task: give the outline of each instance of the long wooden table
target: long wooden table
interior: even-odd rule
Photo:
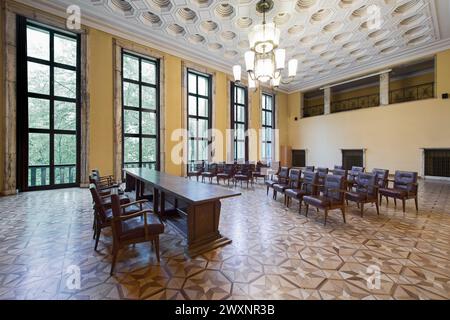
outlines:
[[[240,196],[241,193],[210,184],[205,184],[153,170],[146,168],[132,168],[128,169],[124,169],[127,185],[127,191],[136,190],[136,199],[142,199],[144,196],[144,190],[148,187],[153,189],[152,196],[153,210],[165,220],[169,222],[185,235],[188,243],[187,252],[190,256],[195,256],[202,253],[230,243],[231,240],[221,235],[219,231],[219,226],[221,206],[221,199]],[[173,199],[172,203],[168,202]]]

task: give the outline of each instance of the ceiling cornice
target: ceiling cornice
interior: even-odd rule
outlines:
[[[100,15],[90,11],[82,10],[82,24],[88,27],[96,29],[155,49],[181,58],[188,61],[208,67],[232,76],[231,68],[227,62],[210,54],[206,51],[200,50],[193,50],[191,47],[183,45],[183,41],[176,41],[158,34],[156,32],[144,34],[141,28],[133,24],[124,22],[111,16]],[[403,63],[433,55],[439,52],[450,48],[450,38],[444,39],[439,39],[442,32],[439,28],[440,17],[437,12],[435,1],[431,0],[430,10],[432,14],[432,18],[437,34],[437,41],[411,49],[401,50],[393,54],[386,56],[382,56],[365,64],[345,69],[335,69],[330,75],[322,77],[317,76],[313,80],[307,81],[296,81],[277,90],[284,93],[293,93],[299,91],[305,91],[322,86],[368,73],[397,64]],[[70,5],[74,4],[74,1],[62,0],[55,1],[35,0],[13,0],[15,1],[50,13],[62,17],[66,16],[66,8]],[[301,61],[298,66],[301,70]]]

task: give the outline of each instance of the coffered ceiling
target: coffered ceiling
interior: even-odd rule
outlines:
[[[280,46],[286,49],[288,58],[299,59],[299,71],[293,83],[280,88],[288,92],[320,86],[355,75],[385,67],[391,64],[426,55],[450,47],[450,32],[447,28],[450,17],[450,8],[447,0],[275,0],[275,7],[268,15],[267,19],[276,23],[282,33]],[[196,0],[77,0],[30,1],[21,0],[34,6],[47,6],[60,11],[70,4],[77,4],[82,8],[82,23],[124,35],[177,55],[230,73],[234,64],[244,65],[243,54],[248,48],[248,34],[252,27],[262,22],[262,16],[254,10],[257,0],[234,0],[230,1]],[[376,5],[381,15],[379,28],[370,21],[370,5]]]

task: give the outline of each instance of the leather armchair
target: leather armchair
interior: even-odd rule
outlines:
[[[307,171],[303,173],[303,178],[301,181],[301,188],[297,189],[288,189],[284,191],[285,197],[285,204],[289,209],[291,199],[297,199],[299,202],[299,213],[301,213],[302,204],[304,196],[309,195],[318,195],[318,173]]]
[[[233,164],[226,164],[224,167],[222,172],[217,173],[216,180],[217,178],[217,184],[220,184],[220,180],[228,181],[228,187],[230,184],[230,180],[233,179],[233,178],[235,174],[235,165]]]
[[[345,215],[345,204],[344,197],[346,190],[344,190],[344,178],[340,176],[328,175],[325,180],[324,190],[322,195],[312,195],[304,196],[303,200],[306,206],[306,216],[308,215],[309,207],[310,206],[316,207],[318,210],[322,209],[325,213],[324,225],[326,225],[328,215],[329,211],[333,210],[340,209],[343,217],[344,223],[346,222]]]
[[[234,175],[234,181],[235,187],[238,182],[240,182],[241,184],[241,188],[243,182],[247,182],[247,188],[249,187],[249,183],[251,183],[253,187],[253,173],[255,170],[255,165],[253,164],[242,164],[238,172]]]
[[[348,201],[356,202],[360,208],[361,216],[363,218],[364,208],[365,203],[374,203],[376,206],[377,214],[379,215],[378,193],[377,176],[376,174],[366,173],[359,173],[358,177],[357,177],[354,191],[350,191],[346,193],[345,198]]]
[[[317,170],[319,178],[318,184],[320,185],[324,185],[325,181],[326,176],[327,177],[329,170],[328,168],[318,167]]]
[[[202,175],[202,182],[204,182],[205,178],[207,178],[211,181],[209,182],[212,183],[213,178],[216,177],[218,169],[218,165],[215,163],[211,163],[213,164],[208,164],[208,168],[206,169],[207,171],[202,172],[201,177]]]
[[[376,183],[379,189],[386,188],[388,187],[389,180],[388,182],[389,176],[389,170],[383,169],[378,169],[376,168],[372,170],[372,173],[376,175]],[[382,196],[380,194],[380,198],[379,202],[381,205],[382,200]],[[388,202],[388,198],[386,197],[387,202]]]
[[[283,182],[277,183],[276,183],[272,186],[273,190],[273,199],[276,200],[277,198],[277,193],[281,193],[284,194],[285,190],[290,189],[297,189],[300,187],[301,179],[301,173],[302,173],[301,169],[291,169],[289,173],[288,180]],[[286,202],[286,196],[285,198],[285,204]]]
[[[202,163],[198,163],[194,164],[194,166],[192,170],[187,173],[187,177],[190,179],[192,177],[196,177],[197,181],[199,181],[199,178],[204,170],[204,162],[200,162]]]
[[[306,171],[314,172],[315,170],[315,166],[306,166],[305,168],[305,172]]]
[[[356,181],[356,178],[359,174],[360,173],[365,171],[365,168],[361,167],[353,166],[351,170],[348,172],[347,181],[347,185],[349,190],[351,190],[353,187]]]
[[[276,174],[277,178],[278,179],[274,180],[271,179],[265,182],[266,188],[267,186],[267,190],[266,194],[268,195],[269,193],[269,189],[273,187],[274,184],[279,183],[287,183],[289,172],[289,168],[287,167],[280,167],[278,173]]]
[[[405,204],[406,200],[411,199],[415,200],[416,211],[418,211],[418,176],[417,172],[396,171],[394,180],[387,180],[394,183],[393,188],[381,188],[379,191],[380,195],[383,196],[393,198],[396,206],[396,199],[402,200],[403,212],[405,212]]]

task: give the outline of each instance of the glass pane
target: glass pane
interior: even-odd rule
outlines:
[[[272,154],[271,143],[267,143],[266,146],[266,157],[267,159],[271,159],[272,158]]]
[[[199,98],[199,116],[207,117],[209,116],[208,99]]]
[[[30,98],[28,100],[28,114],[29,128],[42,129],[50,129],[50,104],[49,100]]]
[[[77,174],[76,170],[76,166],[63,166],[61,167],[55,167],[55,184],[72,184],[76,182],[76,174]]]
[[[200,141],[198,141],[199,153],[199,159],[197,160],[203,160],[207,161],[208,159],[208,141],[202,140]]]
[[[238,140],[244,140],[245,138],[245,129],[244,125],[240,124],[236,124],[236,128],[235,135],[236,136]]]
[[[63,36],[64,35],[55,34],[54,39],[54,58],[55,62],[67,65],[73,66],[77,66],[77,40],[75,39]]]
[[[156,135],[156,113],[144,112],[142,114],[142,133],[145,134]]]
[[[49,32],[36,28],[29,26],[27,28],[27,53],[28,57],[32,57],[49,61],[50,59],[50,37]]]
[[[208,138],[208,120],[199,119],[198,122],[198,137],[204,138]]]
[[[124,162],[139,162],[139,138],[129,137],[125,137],[124,140]]]
[[[189,140],[189,148],[188,157],[188,161],[193,161],[197,160],[196,155],[197,150],[196,149],[197,141],[195,140]]]
[[[124,133],[133,134],[138,134],[139,132],[139,121],[140,121],[139,117],[139,113],[138,111],[124,110]]]
[[[236,121],[241,122],[245,122],[245,108],[240,106],[236,106],[237,115],[236,116]]]
[[[156,84],[156,65],[153,63],[142,61],[142,81],[148,83],[152,84]]]
[[[139,81],[139,59],[135,57],[127,55],[123,55],[123,76],[125,79],[136,80],[134,81]]]
[[[48,66],[31,62],[28,62],[28,92],[48,95],[50,92],[50,67]]]
[[[28,172],[28,186],[30,187],[34,187],[45,186],[50,184],[50,167],[29,167]]]
[[[266,117],[266,121],[265,122],[267,126],[272,126],[272,112],[267,112],[265,113]]]
[[[197,94],[197,86],[196,82],[197,76],[193,74],[190,73],[188,76],[188,83],[189,93]]]
[[[238,142],[240,141],[236,142],[237,146],[237,159],[242,160],[246,159],[245,158],[244,151],[245,143],[243,142]]]
[[[77,79],[75,71],[67,70],[66,69],[54,68],[54,95],[57,96],[71,98],[76,98],[76,81]]]
[[[197,106],[196,104],[197,100],[195,96],[189,96],[189,115],[197,116]]]
[[[208,78],[207,78],[200,76],[198,78],[198,94],[201,95],[208,96]]]
[[[54,108],[54,125],[55,129],[60,130],[76,130],[76,104],[74,103],[58,101],[55,101]]]
[[[68,164],[76,164],[76,150],[77,152],[76,143],[76,135],[55,134],[54,139],[54,159],[55,165]]]
[[[139,85],[134,84],[125,82],[123,84],[124,88],[123,89],[123,93],[124,97],[123,98],[123,102],[125,106],[135,107],[139,107]]]
[[[262,142],[261,147],[261,157],[262,159],[266,159],[266,153],[265,155],[266,149],[266,143],[264,142]]]
[[[237,91],[237,103],[241,104],[245,104],[245,92],[243,88],[239,88],[238,86]]]
[[[49,134],[29,133],[29,166],[34,166],[49,165],[50,161],[50,138]]]
[[[189,118],[189,137],[197,137],[197,120],[192,118]]]
[[[272,130],[271,128],[267,128],[266,131],[265,138],[266,140],[264,141],[271,141],[272,139]]]
[[[142,108],[155,110],[156,108],[156,89],[151,87],[142,86]]]
[[[156,139],[152,138],[143,138],[142,141],[142,161],[145,162],[152,162],[156,161]]]
[[[265,109],[272,110],[272,97],[270,96],[266,96],[266,104]]]

